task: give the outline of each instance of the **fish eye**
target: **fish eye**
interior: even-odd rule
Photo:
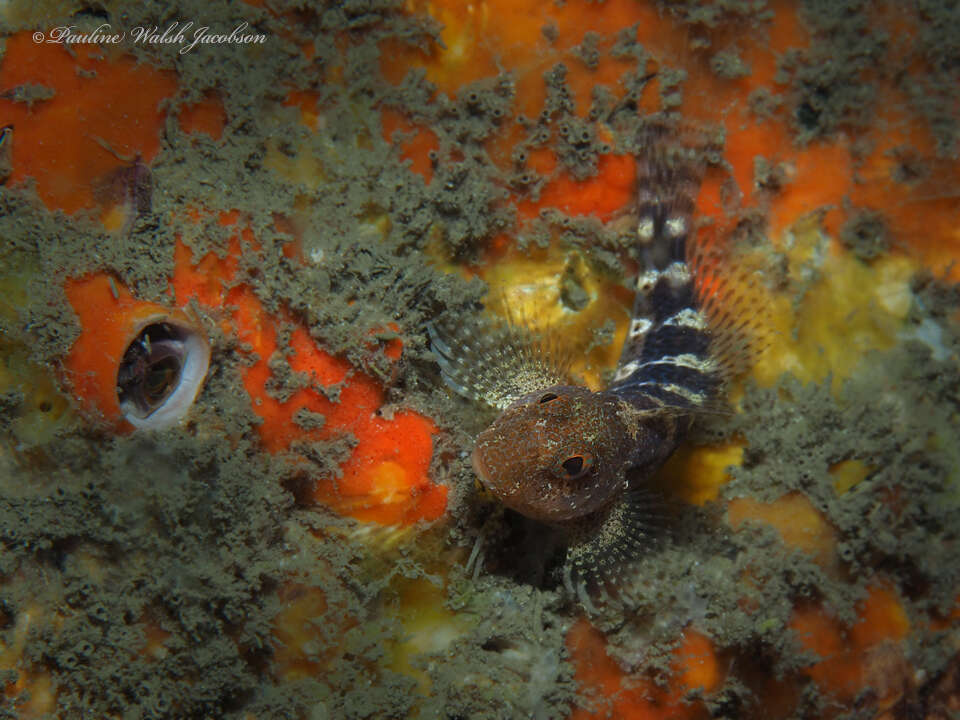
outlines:
[[[539,399],[538,403],[542,404],[547,403],[558,398],[557,394],[551,392],[547,392]]]
[[[569,457],[561,463],[562,473],[565,479],[574,480],[581,478],[589,471],[593,463],[593,459],[591,455],[587,454],[577,454]]]
[[[206,339],[191,327],[164,320],[160,320],[146,325],[128,346],[117,371],[117,399],[127,420],[136,427],[157,429],[171,425],[184,416],[199,392],[208,369],[210,350]]]

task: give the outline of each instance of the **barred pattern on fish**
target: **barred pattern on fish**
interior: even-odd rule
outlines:
[[[729,314],[714,311],[718,302],[704,288],[717,289],[718,268],[693,241],[694,215],[707,145],[699,134],[695,143],[665,122],[651,122],[641,135],[637,163],[637,244],[644,267],[637,279],[632,320],[617,369],[609,387],[599,393],[573,384],[561,371],[567,363],[551,360],[545,343],[530,342],[523,329],[510,323],[493,331],[482,327],[432,328],[433,346],[446,382],[458,392],[503,410],[491,426],[478,436],[472,462],[481,483],[506,506],[530,518],[562,529],[569,540],[563,578],[568,589],[589,605],[585,587],[592,580],[606,581],[647,549],[652,505],[643,484],[671,455],[696,414],[722,405],[723,391],[730,369],[746,349]]]

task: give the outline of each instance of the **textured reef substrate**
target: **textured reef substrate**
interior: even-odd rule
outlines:
[[[9,3],[0,8],[0,126],[13,125],[0,154],[0,717],[343,718],[404,717],[943,717],[957,707],[960,329],[957,253],[959,25],[955,3],[653,3],[613,0],[602,4],[480,3],[472,15],[458,3],[338,2],[305,7],[300,3]],[[550,316],[597,385],[612,368],[626,325],[636,261],[630,212],[636,130],[647,114],[668,111],[719,128],[725,142],[704,187],[701,212],[761,277],[769,306],[770,349],[733,394],[734,412],[704,419],[655,482],[666,499],[664,536],[617,587],[585,606],[562,590],[552,534],[505,511],[476,487],[468,452],[490,414],[446,392],[430,353],[427,324],[441,317],[465,319],[478,310],[488,287],[530,299],[529,312]],[[159,433],[134,432],[82,388],[96,373],[76,347],[104,332],[100,309],[129,296],[132,302],[182,307],[209,335],[213,351],[209,379],[185,422]],[[59,26],[165,27],[190,20],[225,32],[245,22],[268,42],[207,44],[184,53],[174,42],[65,47],[32,39]]]

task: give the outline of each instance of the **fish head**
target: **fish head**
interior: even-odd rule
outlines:
[[[630,453],[629,437],[615,398],[578,386],[556,385],[523,396],[510,405],[478,438],[472,457],[473,466],[482,484],[507,507],[535,520],[559,524],[579,518],[604,508],[618,496],[624,487],[624,473]]]

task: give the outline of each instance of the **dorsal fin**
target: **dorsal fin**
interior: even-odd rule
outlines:
[[[688,264],[693,275],[697,304],[706,320],[710,336],[709,354],[716,360],[725,383],[749,369],[757,360],[769,343],[769,323],[766,318],[769,306],[760,283],[759,274],[737,259],[731,249],[728,229],[714,226],[700,229],[698,241],[688,249]]]

